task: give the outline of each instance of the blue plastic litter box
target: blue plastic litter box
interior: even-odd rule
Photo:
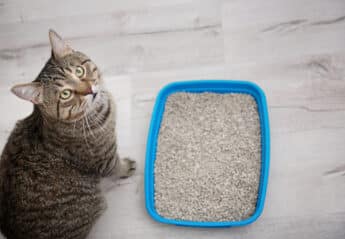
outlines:
[[[195,81],[187,81],[170,83],[161,89],[157,97],[153,111],[147,141],[145,175],[145,189],[146,209],[150,216],[155,220],[162,223],[171,224],[181,226],[204,227],[224,227],[243,226],[254,222],[262,213],[264,206],[265,199],[268,180],[270,155],[270,143],[269,122],[266,98],[264,92],[254,83],[244,81],[222,80],[197,80]],[[169,95],[178,92],[200,93],[204,92],[221,93],[241,93],[250,95],[256,100],[261,127],[261,171],[258,195],[255,212],[247,219],[240,221],[212,222],[204,222],[177,220],[165,218],[158,214],[155,208],[154,195],[154,166],[156,155],[156,150],[161,121],[164,113],[165,103]]]

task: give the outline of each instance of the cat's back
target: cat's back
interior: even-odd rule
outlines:
[[[45,148],[40,133],[40,119],[32,115],[27,118],[18,122],[11,134],[1,156],[0,167],[0,227],[2,232],[9,238],[64,238],[64,233],[72,233],[68,231],[80,224],[86,224],[91,221],[92,217],[98,216],[101,210],[100,205],[103,205],[103,199],[98,191],[97,184],[98,180],[86,175],[82,174],[65,164],[62,158],[61,158]]]
[[[9,137],[1,155],[0,166],[0,183],[4,184],[4,183],[9,181],[8,177],[17,172],[17,173],[22,171],[29,172],[31,162],[35,161],[39,162],[37,166],[45,161],[38,160],[43,158],[42,151],[43,151],[40,142],[40,119],[33,114],[28,117],[24,119],[17,122]],[[15,178],[25,177],[25,174],[20,174]]]

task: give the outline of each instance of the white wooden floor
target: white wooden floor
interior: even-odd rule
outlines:
[[[18,0],[0,0],[0,148],[2,148],[16,120],[30,113],[31,106],[10,94],[9,89],[12,84],[34,80],[50,53],[47,33],[49,28],[53,28],[66,38],[73,46],[90,55],[103,71],[108,85],[117,100],[118,108],[118,135],[121,153],[135,158],[139,165],[138,173],[132,178],[121,182],[107,193],[109,208],[90,234],[90,239],[109,239],[118,238],[183,239],[276,238],[345,239],[345,0],[339,0],[176,0],[172,1],[112,0],[99,1],[41,0],[32,1]],[[247,227],[215,230],[175,227],[156,223],[147,215],[144,207],[143,174],[146,138],[150,115],[157,91],[168,82],[195,79],[221,79],[247,79],[258,83],[265,91],[268,99],[272,141],[270,178],[265,210],[261,218],[255,223]]]

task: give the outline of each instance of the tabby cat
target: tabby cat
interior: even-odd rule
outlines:
[[[136,167],[135,162],[127,158],[118,158],[115,131],[115,108],[111,95],[104,88],[100,71],[94,63],[84,54],[74,50],[62,40],[56,32],[50,30],[49,35],[52,51],[52,55],[36,79],[30,83],[17,85],[12,88],[12,92],[20,98],[30,101],[34,104],[33,112],[25,119],[18,121],[10,136],[1,156],[0,167],[0,229],[5,236],[10,239],[65,239],[69,238],[80,239],[86,237],[96,219],[100,216],[106,205],[99,186],[100,178],[105,177],[121,178],[131,176],[135,171]]]

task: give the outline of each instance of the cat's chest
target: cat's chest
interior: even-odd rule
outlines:
[[[105,157],[109,158],[110,155],[114,155],[116,152],[116,142],[115,123],[112,119],[102,126],[104,127],[86,133],[82,133],[78,139],[66,144],[61,150],[61,154],[64,159],[75,164],[83,166],[91,166],[95,162],[106,159]]]
[[[115,132],[113,128],[110,128],[106,131],[92,134],[87,137],[82,137],[79,141],[71,143],[67,145],[66,146],[66,150],[70,152],[72,155],[82,157],[101,156],[103,151],[111,145],[115,144],[116,139]]]

